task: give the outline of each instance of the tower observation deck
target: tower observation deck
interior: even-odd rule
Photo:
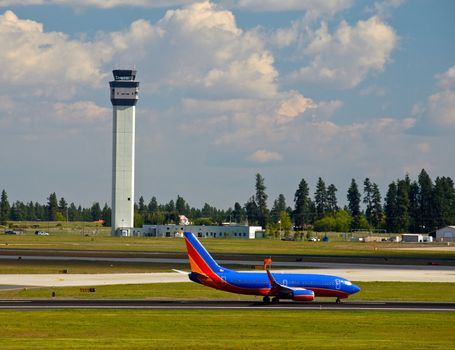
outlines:
[[[134,177],[135,155],[135,107],[138,100],[139,82],[135,81],[136,77],[136,70],[127,70],[113,70],[114,80],[109,83],[110,87],[110,97],[113,107],[113,143],[112,184],[112,235],[118,235],[127,236],[131,235],[134,224]]]

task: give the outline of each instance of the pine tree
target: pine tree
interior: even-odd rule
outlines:
[[[6,221],[10,219],[10,205],[9,203],[7,194],[5,190],[2,190],[2,192],[0,200],[0,224],[5,225]]]
[[[179,215],[186,215],[187,213],[186,208],[186,204],[185,200],[182,197],[178,196],[177,195],[176,206],[176,210]]]
[[[321,179],[323,178],[319,177],[318,180],[314,197],[314,200],[316,208],[316,214],[318,219],[319,219],[325,216],[327,209],[327,192],[325,182]]]
[[[111,209],[106,202],[102,210],[101,217],[103,221],[104,221],[103,226],[107,227],[111,227],[111,220],[112,214]]]
[[[232,219],[233,219],[235,223],[243,223],[245,220],[246,215],[244,210],[241,205],[237,202],[235,202],[233,211],[232,212]]]
[[[157,200],[155,196],[153,196],[150,201],[148,205],[148,209],[149,213],[153,213],[158,210],[158,205]]]
[[[102,213],[100,205],[98,202],[94,202],[90,209],[90,216],[92,221],[96,221],[102,219]]]
[[[254,196],[253,196],[245,203],[245,207],[248,223],[250,225],[258,225],[259,223],[259,218],[258,220],[259,214],[259,210],[256,202]]]
[[[283,194],[280,194],[276,200],[275,199],[274,204],[270,212],[270,215],[273,222],[276,223],[280,220],[280,213],[283,212],[287,212],[286,200]]]
[[[347,198],[348,202],[348,207],[353,219],[351,225],[351,229],[358,229],[360,226],[360,198],[361,198],[359,190],[356,182],[355,179],[351,179],[351,184],[348,190]]]
[[[311,207],[311,201],[309,197],[309,190],[306,180],[302,179],[299,184],[297,191],[295,192],[294,201],[295,205],[293,213],[293,219],[295,226],[299,227],[303,230],[304,225],[310,223]]]
[[[56,193],[54,192],[55,193],[51,193],[48,198],[47,209],[47,220],[51,221],[55,221],[57,216],[58,210],[58,203]]]
[[[384,206],[386,218],[386,229],[389,233],[398,232],[397,216],[398,211],[397,206],[397,187],[395,182],[393,182],[389,185],[385,200],[385,204]]]
[[[337,198],[336,196],[337,188],[334,186],[336,185],[331,184],[327,189],[327,209],[333,216],[339,209],[337,202]]]
[[[436,228],[440,228],[451,224],[455,222],[455,193],[454,184],[453,180],[449,177],[437,177],[435,181],[434,192],[435,203],[436,219]]]
[[[384,218],[384,214],[381,202],[382,201],[380,192],[377,184],[373,183],[372,191],[372,195],[371,202],[372,200],[371,217],[371,222],[370,224],[375,228],[379,228],[382,226]]]
[[[409,201],[408,193],[409,185],[404,180],[400,180],[397,184],[396,201],[396,212],[395,216],[396,224],[396,228],[395,232],[407,232],[409,228],[409,213],[408,215]]]
[[[436,205],[434,198],[433,185],[432,181],[430,177],[423,168],[418,177],[419,191],[420,224],[421,232],[430,232],[436,229],[435,214],[434,210]]]
[[[410,232],[422,232],[421,227],[420,220],[421,222],[420,213],[420,209],[419,204],[420,198],[419,191],[419,187],[418,182],[414,181],[410,184],[408,196],[409,200],[409,207],[408,211],[409,217],[409,228]]]
[[[267,226],[268,219],[269,213],[267,207],[267,199],[268,197],[265,191],[266,189],[264,182],[264,178],[258,173],[256,176],[256,181],[255,188],[256,190],[255,201],[257,205],[258,213],[258,224],[264,228]]]
[[[370,225],[372,224],[372,210],[373,204],[372,200],[373,194],[373,186],[368,177],[364,181],[364,194],[363,203],[367,205],[366,206],[365,215],[367,220]]]

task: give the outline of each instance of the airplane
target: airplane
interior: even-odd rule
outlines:
[[[335,297],[337,303],[355,293],[359,292],[360,288],[346,279],[336,276],[316,274],[276,273],[272,274],[270,267],[272,260],[268,258],[264,260],[264,271],[258,272],[239,272],[221,266],[215,261],[193,233],[184,231],[184,235],[191,271],[188,276],[191,281],[216,289],[232,293],[263,296],[263,303],[277,303],[282,299],[290,299],[294,301],[302,301],[306,302],[313,301],[315,297]]]

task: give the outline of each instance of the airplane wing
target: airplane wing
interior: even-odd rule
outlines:
[[[269,293],[269,295],[290,297],[290,299],[298,301],[310,301],[314,299],[314,291],[310,290],[300,287],[291,287],[280,284],[276,281],[269,269],[265,269],[268,276],[269,281],[272,287]]]

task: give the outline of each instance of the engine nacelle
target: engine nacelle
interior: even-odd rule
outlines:
[[[313,301],[314,299],[314,292],[310,290],[303,289],[301,290],[297,290],[293,291],[292,296],[292,300],[297,301]]]

